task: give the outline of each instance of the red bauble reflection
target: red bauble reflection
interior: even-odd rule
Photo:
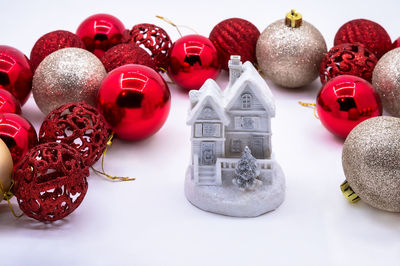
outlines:
[[[11,93],[6,90],[2,89],[0,89],[0,113],[12,113],[21,114],[21,107],[19,102]]]
[[[187,35],[177,40],[173,45],[170,55],[170,65],[168,69],[168,72],[170,76],[178,85],[187,90],[199,89],[208,78],[214,79],[218,76],[220,69],[218,58],[217,50],[208,38],[200,35]]]
[[[382,106],[379,96],[370,83],[359,77],[348,75],[343,75],[334,78],[324,85],[318,95],[317,100],[317,109],[318,115],[323,125],[332,133],[340,137],[345,138],[356,125],[369,118],[382,115]]]
[[[2,113],[0,116],[0,138],[5,142],[9,149],[11,153],[13,160],[14,166],[19,162],[22,157],[28,152],[30,148],[34,147],[38,141],[36,132],[34,128],[31,123],[21,116],[16,114],[8,113]]]
[[[22,106],[27,100],[32,87],[32,81],[33,75],[30,63],[27,57],[23,53],[16,49],[5,45],[0,45],[0,88],[6,89],[10,92],[20,101]]]
[[[170,108],[170,92],[168,86],[161,76],[154,70],[145,66],[133,64],[129,64],[115,69],[109,73],[103,81],[99,91],[97,103],[98,107],[113,130],[119,138],[130,140],[139,140],[151,136],[159,130],[167,119]]]
[[[123,34],[125,30],[125,27],[121,21],[115,17],[111,15],[105,14],[97,14],[89,17],[82,22],[79,26],[76,33],[81,39],[85,43],[86,49],[92,52],[99,58],[103,57],[104,52],[113,46],[122,42]]]

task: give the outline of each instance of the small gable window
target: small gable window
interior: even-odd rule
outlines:
[[[250,109],[252,104],[252,98],[251,94],[247,93],[243,93],[245,94],[242,94],[241,99],[242,109]]]

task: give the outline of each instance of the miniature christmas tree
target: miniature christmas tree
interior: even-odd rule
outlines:
[[[252,155],[250,149],[246,146],[240,159],[235,170],[235,176],[232,181],[233,183],[239,187],[239,188],[244,190],[249,189],[249,190],[254,188],[258,180],[256,179],[258,174],[257,173],[257,161]]]

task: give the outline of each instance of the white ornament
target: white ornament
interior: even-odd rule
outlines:
[[[185,188],[185,195],[192,204],[206,211],[225,215],[243,217],[254,217],[273,210],[280,206],[284,199],[285,189],[285,180],[283,172],[277,162],[273,159],[271,144],[271,124],[270,119],[275,116],[275,106],[272,94],[267,84],[250,62],[241,63],[240,56],[232,56],[229,63],[230,75],[228,87],[222,92],[214,80],[208,79],[198,91],[190,91],[190,108],[187,123],[192,129],[191,139],[192,147],[191,161],[186,173]]]

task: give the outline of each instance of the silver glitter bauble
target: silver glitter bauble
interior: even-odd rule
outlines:
[[[381,116],[366,120],[358,125],[351,131],[346,140],[343,147],[342,160],[343,169],[347,180],[352,189],[356,192],[363,201],[376,208],[393,212],[400,212],[400,119],[395,117]]]
[[[383,106],[386,111],[393,116],[400,117],[400,48],[396,48],[388,52],[379,60],[374,69],[372,79],[372,83],[374,87],[378,92],[382,101]]]
[[[83,49],[77,48],[66,48],[57,51],[47,56],[40,64],[36,70],[33,79],[33,84],[32,92],[37,105],[44,114],[47,114],[56,108],[66,103],[83,101],[91,105],[95,105],[96,101],[97,93],[102,81],[106,75],[106,71],[100,60],[93,54]]]
[[[271,24],[263,31],[258,40],[256,48],[256,53],[257,61],[262,71],[268,79],[281,86],[290,88],[294,88],[304,86],[310,83],[318,77],[320,63],[324,55],[327,51],[326,43],[321,33],[312,25],[306,21],[302,20],[300,15],[300,20],[298,24],[291,26],[287,24],[287,20],[279,20]],[[291,13],[298,15],[298,13]]]

